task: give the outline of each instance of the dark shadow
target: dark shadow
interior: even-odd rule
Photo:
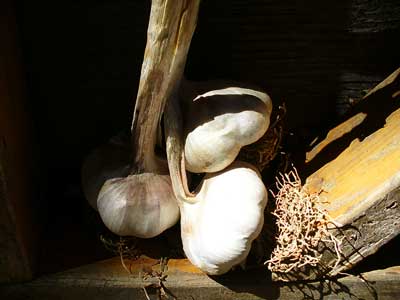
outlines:
[[[227,288],[235,292],[242,293],[249,293],[268,300],[279,299],[280,295],[280,289],[278,283],[272,282],[271,278],[271,274],[266,267],[261,267],[252,268],[245,271],[239,269],[239,268],[226,274],[218,276],[210,276],[210,278]]]
[[[341,89],[340,77],[342,65],[351,64],[349,57],[349,38],[346,32],[351,11],[350,2],[329,2],[329,4],[314,0],[305,4],[299,1],[285,0],[286,1],[255,0],[245,1],[235,0],[233,1],[204,1],[201,6],[200,15],[197,30],[192,42],[186,72],[189,79],[200,80],[216,78],[228,78],[243,82],[251,82],[261,87],[269,93],[276,106],[284,100],[287,104],[289,128],[308,127],[327,123],[327,116],[334,116],[336,112],[336,101]]]
[[[386,244],[381,247],[376,253],[369,256],[364,259],[356,266],[348,272],[355,275],[365,272],[372,271],[378,269],[383,269],[391,267],[400,265],[400,258],[398,254],[400,247],[400,236],[393,239]]]
[[[290,283],[286,285],[289,289],[293,292],[299,291],[304,299],[313,300],[321,300],[326,298],[324,297],[331,297],[334,295],[339,299],[346,299],[363,300],[366,298],[361,298],[354,293],[351,288],[344,283],[336,279],[330,279],[330,280],[314,282],[302,282]],[[378,296],[376,291],[370,282],[366,281],[363,277],[358,280],[362,281],[370,296],[366,299],[373,299],[377,300]]]
[[[234,114],[249,110],[257,112],[261,114],[265,114],[265,105],[258,97],[246,94],[240,95],[229,94],[225,95],[216,95],[200,97],[198,98],[189,105],[188,114],[192,118],[184,121],[187,126],[186,130],[189,132],[202,125],[213,120],[218,116],[225,114]]]

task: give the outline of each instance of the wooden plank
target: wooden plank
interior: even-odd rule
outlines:
[[[323,254],[321,264],[314,268],[295,269],[288,274],[275,274],[274,278],[286,280],[311,279],[324,275],[333,276],[351,268],[367,256],[374,253],[383,245],[400,233],[400,103],[396,95],[400,87],[400,80],[389,77],[386,86],[381,85],[367,98],[362,100],[352,115],[345,121],[328,132],[325,138],[311,149],[306,155],[306,162],[311,165],[320,159],[324,164],[308,177],[305,184],[306,189],[312,193],[320,193],[322,203],[320,207],[326,211],[336,226],[335,233],[336,237],[342,241],[341,250],[341,260],[339,265],[335,266],[336,260],[333,247],[329,245],[320,250]]]
[[[244,273],[239,271],[232,273],[228,276],[208,277],[193,266],[186,260],[169,260],[168,269],[164,274],[168,275],[164,283],[166,290],[179,299],[194,299],[198,300],[241,299],[253,300],[258,299],[286,299],[290,300],[299,299],[363,299],[393,299],[400,294],[400,267],[394,267],[362,274],[362,278],[354,276],[349,276],[333,281],[322,281],[310,283],[292,284],[283,285],[271,282],[265,272],[265,268]],[[143,287],[152,283],[157,284],[157,279],[151,278],[144,280],[142,275],[146,272],[160,270],[156,260],[143,257],[131,264],[131,275],[123,268],[119,257],[110,259],[73,269],[60,273],[40,278],[29,283],[5,286],[0,288],[0,298],[5,299],[61,299],[65,300],[94,299],[102,300],[109,299],[133,299],[137,300],[146,299]],[[155,289],[147,288],[150,299],[157,299]],[[128,268],[131,263],[126,262]]]
[[[0,208],[0,282],[18,281],[30,279],[32,275],[32,268],[35,252],[36,228],[32,217],[33,213],[31,209],[32,186],[30,174],[32,149],[29,142],[28,120],[21,69],[17,44],[15,17],[13,9],[13,1],[0,1],[0,35],[1,39],[0,56]]]
[[[328,202],[323,206],[329,213],[329,214],[337,223],[342,225],[353,220],[362,214],[375,203],[376,199],[381,199],[400,185],[400,108],[387,117],[385,127],[374,133],[362,141],[355,139],[346,150],[345,150],[332,162],[320,169],[307,179],[307,183],[313,190],[320,189]]]

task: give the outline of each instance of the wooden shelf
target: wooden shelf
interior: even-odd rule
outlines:
[[[167,290],[179,299],[211,299],[215,300],[222,299],[291,299],[338,299],[395,299],[400,293],[400,266],[364,273],[359,276],[347,276],[337,280],[302,283],[281,284],[271,282],[271,274],[266,273],[266,268],[250,270],[245,272],[238,270],[227,275],[212,278],[204,274],[193,266],[185,259],[175,260],[168,260],[168,269],[164,274],[168,275],[164,284]],[[131,275],[123,268],[119,256],[106,260],[72,269],[59,273],[39,278],[29,283],[5,286],[0,289],[0,299],[71,299],[75,300],[84,299],[109,300],[146,299],[143,287],[159,281],[155,278],[143,279],[143,275],[151,270],[159,270],[157,260],[144,257],[130,263],[126,262],[127,266],[131,268]],[[157,299],[155,289],[147,288],[150,299]]]

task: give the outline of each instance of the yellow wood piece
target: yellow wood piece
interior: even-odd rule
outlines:
[[[170,259],[168,262],[168,267],[170,271],[177,271],[186,273],[199,274],[203,274],[205,275],[202,271],[193,265],[192,265],[188,259]]]
[[[379,90],[393,83],[397,78],[400,74],[400,68],[398,68],[384,80],[376,86],[363,97],[363,99],[365,99],[373,94]]]
[[[357,139],[353,140],[349,147],[342,152],[337,158],[330,162],[314,173],[307,179],[306,184],[307,188],[312,191],[321,191],[321,197],[326,202],[323,207],[336,222],[340,224],[348,224],[355,218],[363,213],[376,201],[380,200],[388,193],[400,185],[400,109],[396,109],[386,120],[385,126],[364,139],[363,142]]]
[[[319,143],[310,151],[306,153],[306,163],[310,162],[314,158],[327,146],[334,141],[340,138],[351,131],[365,120],[367,114],[360,112],[347,120],[333,129],[329,131],[325,139]]]

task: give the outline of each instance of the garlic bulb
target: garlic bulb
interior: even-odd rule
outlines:
[[[173,192],[169,175],[158,175],[156,176],[152,173],[143,173],[141,174],[108,180],[104,185],[99,194],[98,201],[98,209],[104,222],[110,230],[122,236],[129,235],[144,238],[148,238],[156,236],[176,223],[179,217],[179,212]]]
[[[138,93],[135,106],[131,130],[132,136],[132,155],[128,173],[117,164],[115,169],[109,171],[108,179],[100,190],[97,200],[97,208],[104,223],[110,230],[119,235],[130,235],[145,238],[154,237],[176,223],[179,218],[179,211],[168,174],[168,165],[155,154],[155,148],[159,124],[166,101],[178,88],[185,64],[187,54],[192,36],[195,28],[200,0],[178,0],[174,1],[152,0],[145,53],[142,67]],[[103,175],[99,174],[100,179],[91,182],[100,182]],[[95,186],[92,194],[97,192]]]
[[[234,266],[244,261],[250,250],[252,241],[260,234],[264,221],[264,211],[267,201],[267,191],[256,169],[250,165],[242,162],[234,162],[226,169],[217,173],[210,173],[206,175],[196,195],[196,203],[183,202],[181,206],[181,232],[184,251],[191,262],[205,272],[211,275],[216,275],[226,273]]]
[[[249,164],[242,162],[235,162],[221,172],[207,174],[193,195],[188,190],[185,176],[182,139],[180,124],[179,108],[176,101],[168,104],[165,117],[167,142],[167,155],[173,188],[179,204],[181,216],[181,233],[184,251],[191,262],[205,272],[211,275],[218,275],[227,272],[234,266],[244,261],[250,250],[252,242],[259,234],[262,228],[264,220],[264,211],[267,201],[267,192],[258,172]]]
[[[269,127],[272,104],[270,97],[265,93],[257,90],[240,87],[221,82],[213,85],[215,89],[201,94],[191,99],[186,103],[184,120],[185,136],[186,136],[184,149],[186,166],[187,170],[195,173],[210,172],[215,172],[221,170],[233,162],[242,147],[253,143],[263,136]],[[186,83],[186,89],[199,89],[195,83]],[[204,83],[205,87],[211,83]]]

